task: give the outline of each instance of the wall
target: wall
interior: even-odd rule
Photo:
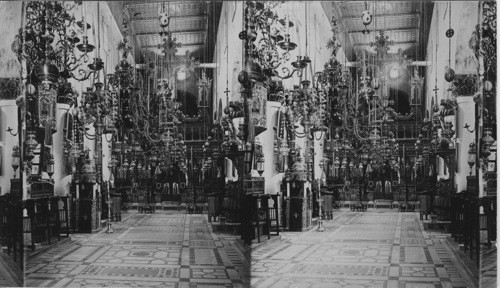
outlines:
[[[444,79],[445,71],[448,66],[455,70],[456,74],[477,74],[478,63],[468,43],[478,21],[478,6],[480,2],[467,2],[463,1],[451,2],[439,2],[434,3],[434,7],[428,41],[427,54],[427,61],[432,62],[432,65],[427,67],[426,76],[426,82],[427,98],[426,107],[430,112],[432,103],[440,103],[441,99],[447,99],[452,97],[451,92],[447,91],[451,84]],[[470,134],[463,127],[466,122],[473,127],[474,121],[473,105],[466,99],[459,96],[461,103],[457,110],[454,126],[456,132],[457,166],[458,168],[456,178],[457,192],[461,191],[465,188],[466,182],[465,176],[468,176],[467,154],[468,146],[473,139]],[[450,39],[445,36],[445,32],[449,29],[450,11],[449,12],[450,4],[451,3],[451,26],[455,32],[454,36]],[[435,86],[439,89],[437,95],[433,90]]]
[[[11,48],[11,44],[21,25],[21,12],[22,2],[18,1],[0,1],[0,10],[3,16],[2,23],[2,29],[0,29],[0,39],[4,39],[0,43],[0,78],[15,78],[20,76],[20,65],[15,54]],[[0,186],[2,195],[10,191],[10,179],[15,175],[11,165],[12,155],[12,147],[17,144],[18,136],[13,136],[6,132],[7,128],[11,127],[14,133],[17,132],[17,107],[14,100],[0,100],[0,134],[2,134],[0,137]],[[12,95],[11,99],[15,99],[18,95]],[[19,178],[19,169],[16,177]]]
[[[218,63],[219,67],[214,74],[214,92],[213,111],[218,111],[219,103],[221,100],[223,109],[227,104],[227,98],[231,101],[240,100],[240,94],[238,93],[240,85],[237,79],[239,73],[243,68],[243,42],[238,38],[238,34],[243,30],[243,16],[244,2],[229,1],[225,1],[222,6],[222,10],[217,33],[217,37],[214,55],[214,62]],[[228,94],[224,93],[227,88],[230,92]]]
[[[289,29],[291,40],[299,46],[291,53],[291,61],[286,65],[291,68],[290,64],[299,55],[303,56],[307,53],[313,62],[300,79],[296,74],[291,78],[283,81],[284,89],[292,89],[294,85],[299,85],[301,80],[307,79],[311,80],[311,73],[323,70],[323,66],[330,57],[330,52],[326,47],[326,41],[331,35],[331,25],[322,7],[320,2],[292,1],[280,4],[276,10],[280,19],[288,15],[295,26]],[[217,112],[220,98],[222,104],[222,108],[226,106],[227,101],[225,91],[226,87],[230,90],[229,101],[242,101],[239,93],[240,85],[237,79],[239,73],[243,68],[243,41],[239,40],[238,35],[243,29],[243,20],[244,2],[224,1],[222,8],[221,19],[220,19],[214,56],[214,61],[219,64],[219,68],[215,74],[214,81],[214,98],[213,109]],[[263,145],[265,164],[265,170],[263,174],[266,180],[265,192],[275,194],[278,190],[283,176],[275,171],[273,160],[273,145],[276,114],[279,108],[279,103],[267,101],[267,130],[255,138]],[[322,156],[322,146],[315,144],[317,148],[315,158],[315,177],[320,179],[321,173],[318,163]],[[344,53],[341,48],[338,54],[339,61],[345,61]],[[297,139],[297,145],[304,148],[305,139]],[[258,176],[258,172],[254,171],[252,176]],[[324,141],[320,139],[317,143]]]
[[[116,22],[107,3],[103,1],[99,2],[84,2],[87,6],[87,21],[93,26],[88,31],[89,43],[95,45],[96,49],[89,54],[90,62],[97,55],[98,37],[98,27],[100,31],[100,56],[105,64],[105,68],[100,74],[99,82],[104,82],[103,74],[112,73],[122,54],[116,50],[117,44],[123,38],[120,29],[122,24]],[[0,41],[0,77],[19,77],[19,63],[15,55],[11,50],[11,45],[18,30],[21,26],[21,2],[5,2],[0,2],[0,11],[5,11],[2,23],[4,29],[0,29],[0,36],[4,41]],[[59,120],[58,131],[53,136],[54,143],[53,152],[55,159],[54,169],[55,195],[65,195],[69,193],[69,186],[72,175],[67,175],[63,172],[62,163],[63,140],[62,125]],[[10,180],[13,175],[13,170],[10,164],[13,145],[17,145],[17,137],[8,135],[0,138],[0,147],[3,151],[3,155],[0,155],[1,163],[0,185],[2,195],[10,190]],[[11,126],[16,133],[17,129],[17,107],[14,100],[0,100],[0,125],[1,133],[6,133],[7,126]],[[103,140],[103,180],[109,179],[109,172],[107,165],[110,154],[108,143]],[[79,82],[71,78],[72,86],[79,94],[94,83],[90,80]],[[74,109],[62,104],[58,104],[57,118],[60,120],[64,113]],[[80,6],[74,10],[75,21],[80,21],[82,16],[82,7]],[[89,147],[92,153],[95,149],[94,141],[86,140],[85,147]],[[98,15],[97,10],[98,6],[101,22],[98,26]],[[129,55],[129,63],[134,63],[133,57]],[[93,128],[88,132],[93,134]]]
[[[429,30],[427,53],[427,61],[431,61],[432,65],[427,67],[426,80],[427,78],[427,95],[434,97],[435,94],[433,90],[436,85],[438,89],[437,98],[437,104],[442,99],[446,99],[449,93],[447,90],[450,85],[444,78],[445,72],[448,66],[455,70],[456,74],[477,74],[477,62],[472,51],[469,47],[468,42],[473,32],[478,21],[478,2],[465,2],[461,1],[453,2],[439,2],[439,1],[434,4],[431,26]],[[454,36],[450,39],[445,37],[445,33],[449,26],[449,15],[448,6],[451,3],[451,13],[452,11],[451,26],[455,32]],[[427,101],[427,109],[431,108],[431,101]]]
[[[11,46],[13,40],[18,31],[21,26],[21,16],[22,2],[20,1],[0,1],[0,11],[2,11],[2,29],[0,29],[0,39],[4,39],[0,43],[0,78],[19,77],[20,68],[20,64],[14,52],[12,51]]]

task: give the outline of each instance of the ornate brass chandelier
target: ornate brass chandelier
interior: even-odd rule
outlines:
[[[163,38],[162,44],[157,45],[161,53],[144,53],[144,63],[138,64],[133,67],[127,63],[124,56],[115,74],[116,82],[123,84],[128,83],[122,97],[122,118],[120,122],[121,131],[119,135],[119,140],[115,150],[116,157],[122,159],[122,164],[118,168],[118,179],[124,180],[129,177],[135,181],[150,179],[171,170],[175,166],[185,170],[186,146],[179,126],[187,117],[180,111],[181,103],[175,99],[175,94],[170,87],[173,75],[173,70],[170,65],[180,44],[172,36],[168,29],[170,23],[168,15],[164,7],[159,12],[159,24],[161,29],[160,34]],[[123,43],[128,43],[125,37]]]
[[[245,30],[239,33],[239,38],[246,41],[245,58],[250,59],[253,65],[257,64],[259,67],[259,74],[262,73],[265,79],[270,79],[274,77],[284,79],[290,79],[294,74],[301,77],[305,69],[311,61],[308,55],[298,55],[295,61],[291,62],[291,51],[295,50],[297,44],[291,41],[290,32],[290,28],[295,25],[290,21],[288,15],[281,19],[273,10],[280,6],[279,2],[258,2],[248,1],[246,4],[246,13]]]

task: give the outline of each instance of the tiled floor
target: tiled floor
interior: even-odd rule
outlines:
[[[173,287],[201,287],[246,287],[249,282],[249,260],[240,250],[236,242],[230,238],[221,238],[212,232],[208,225],[205,215],[194,215],[167,211],[150,214],[142,214],[134,213],[127,215],[125,220],[114,225],[115,230],[113,234],[100,233],[92,235],[84,234],[72,236],[73,240],[55,247],[28,260],[26,270],[26,285],[32,287]]]
[[[395,287],[400,288],[421,287],[473,287],[464,270],[446,245],[445,240],[446,235],[439,233],[426,233],[419,221],[418,213],[379,212],[377,210],[365,212],[336,211],[333,220],[325,221],[325,232],[317,232],[313,230],[303,233],[284,233],[282,240],[252,250],[251,282],[253,287],[268,287],[277,288],[281,287],[312,288],[359,287]]]

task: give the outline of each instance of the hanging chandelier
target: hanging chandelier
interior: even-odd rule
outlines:
[[[163,41],[158,45],[159,53],[144,53],[144,63],[135,65],[123,65],[125,58],[116,70],[121,83],[126,84],[126,96],[122,101],[123,116],[120,124],[121,128],[119,147],[114,151],[117,159],[122,159],[121,164],[117,169],[117,179],[138,181],[147,180],[160,175],[177,167],[185,169],[186,147],[180,127],[186,118],[181,111],[181,103],[177,101],[175,93],[172,89],[173,70],[170,66],[180,45],[168,30],[171,21],[164,4],[159,11],[158,21],[161,30],[159,33]],[[124,38],[124,43],[129,43]]]
[[[26,2],[26,26],[21,28],[12,46],[13,51],[17,54],[20,61],[25,59],[26,63],[22,68],[34,73],[41,81],[50,81],[57,84],[57,79],[67,79],[71,78],[81,81],[88,79],[92,76],[96,79],[98,71],[105,65],[99,57],[94,58],[92,63],[86,65],[90,59],[89,55],[96,47],[88,42],[87,30],[92,27],[86,20],[86,3],[70,4],[66,2],[52,1],[41,2],[37,1]],[[72,13],[79,5],[83,15],[81,21],[77,21]]]
[[[291,41],[290,32],[290,28],[295,26],[286,15],[285,18],[279,19],[278,15],[273,10],[280,6],[280,2],[261,2],[247,1],[245,11],[245,30],[240,32],[239,38],[245,41],[245,58],[250,60],[248,62],[251,70],[257,75],[251,76],[263,80],[275,77],[283,79],[288,79],[295,75],[301,77],[305,68],[312,62],[308,55],[298,55],[295,61],[292,61],[291,53],[298,45]]]

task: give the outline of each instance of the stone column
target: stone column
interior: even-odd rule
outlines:
[[[471,169],[467,162],[468,156],[469,144],[475,141],[474,133],[471,133],[464,127],[467,123],[470,127],[470,131],[474,129],[475,115],[475,104],[472,96],[459,96],[457,99],[458,108],[456,118],[457,156],[457,172],[455,177],[457,188],[457,192],[460,192],[466,189],[467,183],[467,178],[470,174]],[[472,171],[472,175],[475,175],[475,168],[473,165]]]
[[[71,179],[71,175],[67,175],[65,171],[64,139],[65,133],[64,128],[66,124],[65,121],[65,115],[68,111],[70,107],[68,104],[58,103],[56,105],[56,133],[53,134],[53,138],[52,153],[54,157],[54,173],[52,177],[54,181],[54,189],[55,195],[64,196],[69,195],[69,182]]]
[[[257,137],[259,141],[262,146],[262,151],[264,155],[264,171],[262,177],[266,177],[265,186],[265,193],[270,194],[274,194],[280,191],[280,184],[282,177],[277,177],[278,173],[275,168],[275,155],[274,148],[275,130],[272,128],[277,127],[276,118],[279,109],[282,103],[275,101],[267,101],[267,130],[262,133]]]

